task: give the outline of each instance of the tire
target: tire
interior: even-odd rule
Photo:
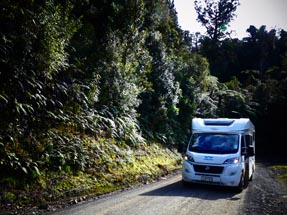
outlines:
[[[249,177],[249,170],[250,172],[249,168],[249,164],[247,164],[245,165],[244,180],[244,187],[245,189],[248,185],[250,180]]]
[[[245,176],[244,172],[242,172],[239,184],[236,188],[236,190],[239,194],[240,193],[244,190],[245,186],[245,182],[244,177],[245,179],[244,174]]]

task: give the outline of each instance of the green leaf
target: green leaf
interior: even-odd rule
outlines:
[[[0,98],[2,101],[3,99],[6,104],[8,103],[8,100],[5,96],[1,95],[0,94]]]
[[[24,167],[21,168],[23,171],[24,172],[27,174],[28,174],[28,172],[26,168]]]
[[[33,175],[38,176],[42,175],[41,174],[37,166],[32,167],[34,168]]]

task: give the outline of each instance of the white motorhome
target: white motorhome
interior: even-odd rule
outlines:
[[[184,184],[193,183],[202,183],[226,186],[235,187],[240,191],[244,189],[252,179],[255,169],[255,128],[252,122],[247,118],[234,119],[228,118],[205,119],[201,118],[194,118],[192,121],[192,134],[186,150],[182,168],[182,180]]]

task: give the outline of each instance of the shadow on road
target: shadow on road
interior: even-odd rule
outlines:
[[[184,186],[180,180],[176,182],[160,188],[155,189],[151,191],[141,194],[143,196],[176,196],[189,197],[208,200],[226,199],[233,200],[237,200],[240,198],[235,196],[239,194],[236,191],[231,188],[218,186],[208,185],[194,184],[191,186]]]

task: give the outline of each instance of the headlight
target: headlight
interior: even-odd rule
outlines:
[[[228,159],[224,161],[224,164],[235,164],[239,163],[239,157],[235,157],[235,158]]]
[[[189,155],[185,155],[184,158],[184,160],[192,162],[194,162],[194,161],[193,157]]]

